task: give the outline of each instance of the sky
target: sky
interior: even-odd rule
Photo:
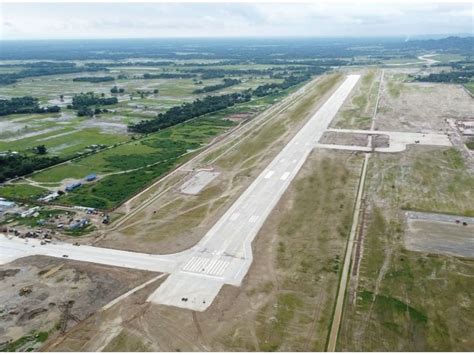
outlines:
[[[275,37],[288,36],[333,37],[347,36],[356,37],[403,36],[408,37],[420,35],[473,33],[473,5],[469,3],[416,3],[411,2],[395,3],[365,3],[355,2],[346,4],[338,2],[296,3],[125,3],[2,3],[0,5],[0,38],[4,40],[21,39],[92,39],[115,38],[220,37]]]

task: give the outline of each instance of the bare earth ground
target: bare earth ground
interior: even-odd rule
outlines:
[[[124,301],[120,312],[114,312],[114,317],[96,316],[100,328],[116,327],[116,337],[110,340],[105,349],[116,351],[143,349],[158,351],[191,351],[200,350],[225,351],[262,350],[297,351],[324,350],[327,334],[329,329],[341,258],[344,251],[363,156],[345,152],[325,151],[321,150],[312,154],[267,221],[254,242],[253,249],[256,257],[241,288],[225,286],[209,309],[202,313],[158,305],[126,305],[129,300]],[[74,328],[62,342],[47,350],[95,350],[94,346],[77,348],[79,336],[88,339],[97,327],[97,323],[94,327],[85,325]],[[122,318],[117,321],[118,313]]]
[[[108,267],[100,265],[63,260],[46,257],[36,256],[21,259],[0,267],[0,317],[1,321],[0,334],[0,344],[17,339],[29,334],[33,334],[41,331],[57,334],[59,329],[66,330],[77,323],[71,319],[64,324],[61,320],[65,304],[71,301],[75,302],[70,309],[71,314],[79,320],[83,320],[92,314],[109,301],[130,289],[152,277],[153,273]],[[25,288],[32,291],[20,297],[19,292]],[[33,349],[41,344],[34,344]]]
[[[448,128],[445,119],[466,119],[474,117],[474,102],[460,85],[425,83],[401,83],[403,76],[395,70],[386,70],[385,75],[375,128],[379,130],[421,132],[434,132],[443,131]]]
[[[381,70],[375,69],[362,69],[359,74],[361,74],[362,78],[358,83],[356,87],[352,92],[349,100],[346,100],[336,116],[330,127],[332,128],[355,129],[370,129],[372,117],[375,107],[380,80],[381,74]]]
[[[368,135],[366,134],[350,133],[336,132],[327,131],[323,135],[318,143],[325,144],[348,145],[363,146],[367,146],[368,142]]]
[[[207,160],[196,162],[195,168],[211,168],[220,174],[196,196],[187,196],[180,193],[178,188],[195,172],[180,172],[167,186],[177,185],[164,194],[118,229],[107,234],[97,245],[121,249],[154,253],[170,253],[186,249],[198,242],[208,230],[263,169],[268,163],[302,126],[312,113],[316,111],[337,86],[342,75],[334,74],[322,78],[306,92],[302,99],[283,112],[272,118],[272,121],[238,140],[240,144],[234,148],[229,145],[214,153]]]

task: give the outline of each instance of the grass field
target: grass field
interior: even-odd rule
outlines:
[[[351,224],[351,216],[362,158],[345,153],[319,151],[312,155],[286,195],[286,202],[281,206],[278,221],[271,220],[267,223],[276,222],[276,256],[274,261],[277,275],[277,284],[272,287],[274,291],[265,306],[258,311],[256,329],[260,351],[324,351],[331,320],[333,304],[345,245]]]
[[[20,184],[12,184],[0,186],[0,197],[6,198],[21,199],[28,200],[33,199],[35,200],[43,195],[47,190],[43,188],[37,186],[33,186],[28,184],[18,183]]]
[[[409,208],[427,211],[472,215],[474,204],[474,180],[465,167],[459,153],[453,149],[424,150],[411,149],[405,153],[397,155],[376,155],[371,159],[368,174],[366,199],[369,203],[369,214],[364,242],[364,250],[358,278],[356,304],[347,303],[337,350],[366,351],[468,351],[472,346],[472,332],[468,331],[473,316],[471,284],[474,271],[474,261],[467,259],[405,250],[403,239],[405,225],[402,209]]]
[[[356,90],[349,101],[345,104],[339,112],[334,122],[334,126],[338,128],[351,129],[369,129],[375,105],[377,98],[380,80],[380,72],[372,69],[366,72],[363,76]]]
[[[182,156],[208,143],[210,139],[233,125],[230,121],[214,118],[201,118],[194,121],[167,129],[136,142],[129,143],[83,159],[79,159],[73,163],[43,172],[31,178],[38,180],[58,181],[68,177],[81,178],[91,172],[106,176],[102,178],[96,183],[82,186],[73,192],[62,197],[58,202],[100,208],[111,208],[129,196],[168,171],[181,161]]]
[[[472,81],[466,84],[464,84],[464,86],[473,96],[474,94],[474,81]]]

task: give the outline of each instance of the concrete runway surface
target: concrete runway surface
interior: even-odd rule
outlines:
[[[145,270],[166,272],[171,274],[159,288],[147,299],[152,302],[200,311],[204,311],[212,302],[224,284],[240,286],[253,260],[251,244],[266,219],[304,163],[308,156],[330,124],[339,109],[359,79],[361,75],[349,75],[333,94],[273,160],[203,238],[200,242],[193,247],[180,253],[165,255],[155,255],[138,253],[88,246],[77,246],[56,242],[54,244],[40,245],[39,241],[33,240],[26,242],[22,239],[0,236],[0,263],[6,263],[20,257],[31,255],[46,255],[56,257],[67,255],[69,259]]]

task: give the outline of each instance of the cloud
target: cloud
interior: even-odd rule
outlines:
[[[87,38],[188,37],[283,36],[372,36],[433,34],[468,33],[472,31],[472,8],[471,4],[393,3],[388,4],[366,3],[340,3],[321,2],[313,4],[273,3],[252,4],[248,3],[116,3],[40,3],[19,4],[9,3],[2,4],[2,20],[0,26],[0,34],[3,39]]]

